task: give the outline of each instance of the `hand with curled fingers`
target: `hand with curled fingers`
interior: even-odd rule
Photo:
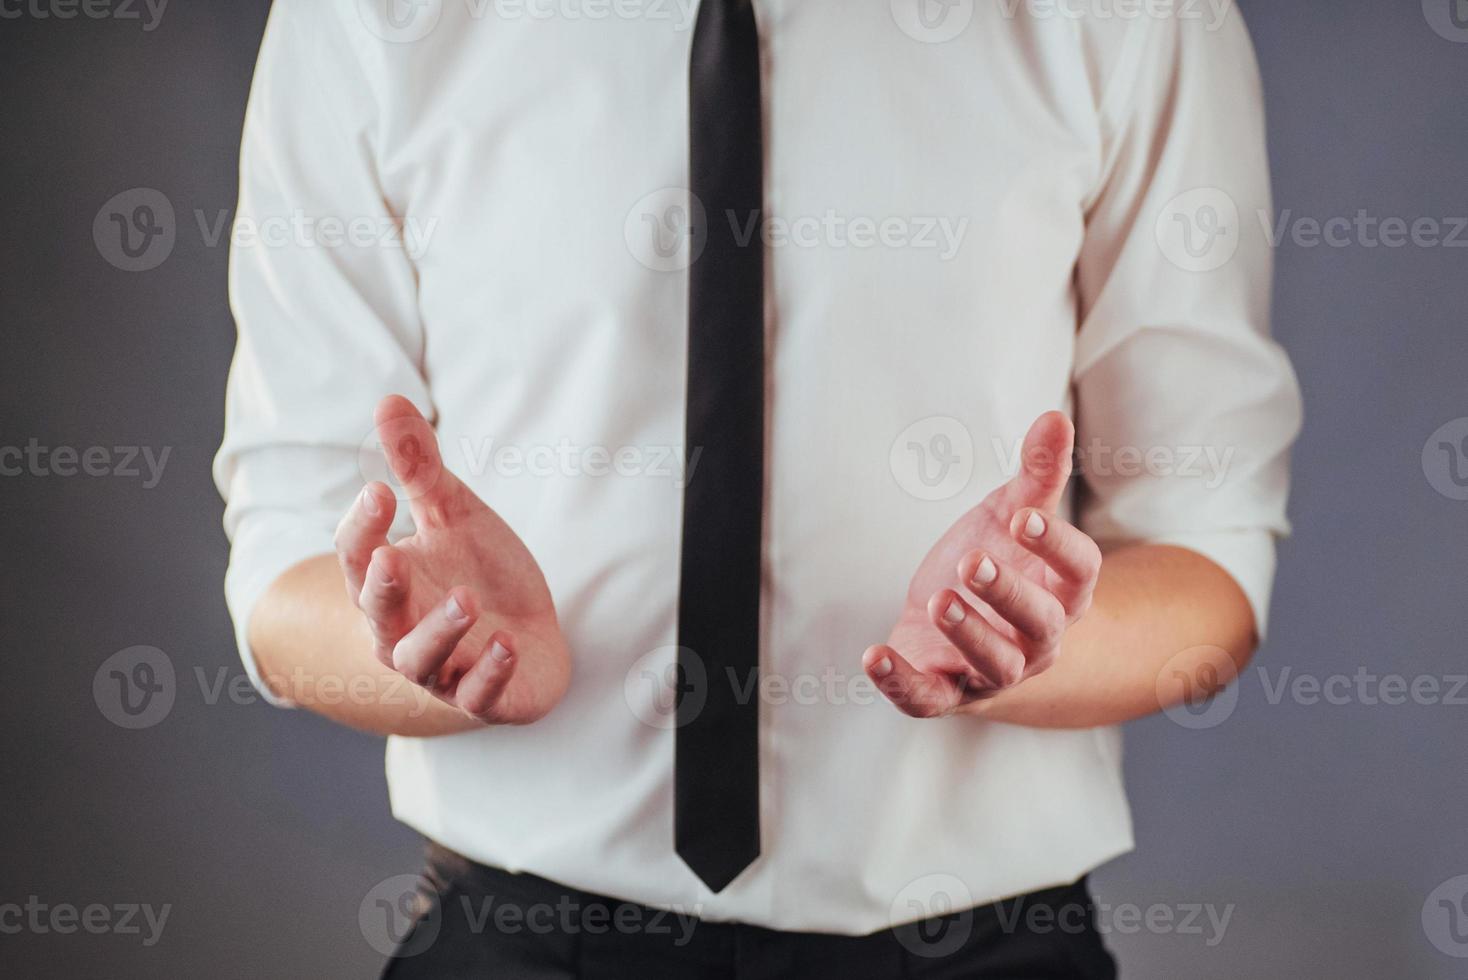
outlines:
[[[570,659],[543,573],[517,534],[488,506],[443,465],[433,428],[407,399],[394,395],[381,400],[374,421],[391,469],[412,511],[414,534],[389,545],[387,535],[399,502],[392,488],[378,481],[365,486],[336,529],[335,547],[349,596],[369,622],[377,660],[483,724],[525,724],[541,718],[560,700],[570,679]]]
[[[988,700],[1054,664],[1064,634],[1089,608],[1103,558],[1097,544],[1078,528],[1056,516],[1070,473],[1075,434],[1070,420],[1060,412],[1048,412],[1031,425],[1021,455],[1021,471],[960,518],[929,551],[911,581],[904,610],[885,644],[874,645],[863,655],[864,670],[902,712],[922,719],[978,710]]]

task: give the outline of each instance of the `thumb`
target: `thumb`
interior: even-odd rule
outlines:
[[[1057,509],[1071,473],[1075,433],[1071,420],[1063,412],[1051,411],[1043,414],[1032,424],[1024,440],[1020,456],[1020,473],[1010,482],[1016,498],[1014,502],[1016,508],[1028,506],[1051,512]]]

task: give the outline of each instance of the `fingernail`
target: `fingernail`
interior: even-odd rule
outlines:
[[[890,658],[885,656],[873,665],[873,673],[880,678],[888,676],[893,671],[893,665]]]
[[[994,581],[997,577],[997,567],[990,557],[985,555],[976,568],[973,580],[978,586],[986,586]]]
[[[1032,512],[1024,525],[1024,533],[1029,537],[1034,538],[1038,538],[1042,536],[1046,529],[1046,524],[1044,520],[1038,512]]]
[[[364,487],[360,495],[363,508],[370,516],[378,516],[381,512],[380,506],[368,488]]]
[[[491,646],[490,655],[493,660],[504,664],[510,660],[512,655],[508,648],[507,648],[497,641]]]
[[[446,615],[449,620],[455,622],[461,622],[467,618],[467,615],[455,596],[450,596],[445,607]]]
[[[962,622],[965,617],[964,609],[959,601],[955,599],[948,605],[943,614],[943,620],[951,625],[955,625]]]

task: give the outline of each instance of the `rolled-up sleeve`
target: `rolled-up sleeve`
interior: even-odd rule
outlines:
[[[249,648],[246,629],[257,600],[281,573],[308,557],[331,552],[335,525],[365,480],[360,455],[374,448],[370,430],[374,403],[393,390],[430,409],[421,369],[422,333],[417,313],[415,272],[377,178],[374,160],[376,113],[371,70],[362,56],[360,28],[337,13],[344,5],[311,0],[276,0],[266,27],[244,124],[238,209],[231,242],[230,296],[239,335],[227,385],[224,439],[214,463],[214,479],[225,501],[224,525],[232,547],[224,589],[246,669],[258,689],[273,701]]]
[[[1143,540],[1187,547],[1215,561],[1236,580],[1252,606],[1260,636],[1264,634],[1274,570],[1276,537],[1287,533],[1288,452],[1302,421],[1298,386],[1287,356],[1269,335],[1272,249],[1259,221],[1271,211],[1260,80],[1252,48],[1237,8],[1219,25],[1181,17],[1154,18],[1134,28],[1101,102],[1101,179],[1088,206],[1086,239],[1076,268],[1080,314],[1075,379],[1079,466],[1086,482],[1079,509],[1080,524],[1104,546]]]

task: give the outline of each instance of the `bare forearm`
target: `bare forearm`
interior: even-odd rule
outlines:
[[[1158,545],[1136,545],[1107,553],[1089,612],[1065,634],[1061,654],[1053,667],[977,706],[979,714],[996,721],[1041,728],[1080,728],[1113,724],[1154,713],[1178,702],[1187,688],[1177,675],[1188,676],[1205,686],[1216,677],[1227,681],[1244,668],[1256,644],[1255,626],[1249,602],[1232,578],[1213,562],[1187,549]]]
[[[324,555],[300,563],[281,575],[257,604],[249,624],[250,643],[265,681],[275,694],[340,723],[372,733],[423,736],[450,734],[479,728],[480,724],[379,662],[372,654],[372,639],[367,622],[346,594],[342,572],[334,555]]]

